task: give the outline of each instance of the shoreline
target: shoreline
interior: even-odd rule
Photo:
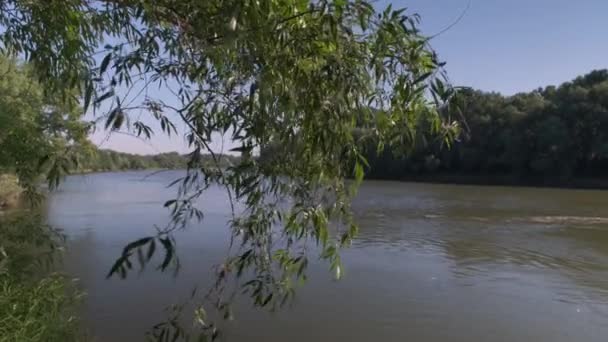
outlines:
[[[113,173],[132,172],[144,172],[148,171],[151,173],[163,172],[170,171],[179,170],[181,169],[161,168],[151,168],[149,169],[132,169],[110,170],[82,170],[71,172],[66,176],[77,176],[81,175],[100,174]]]
[[[562,181],[554,179],[540,179],[536,178],[522,179],[511,176],[497,175],[493,176],[483,175],[442,174],[435,174],[433,175],[408,175],[397,179],[385,178],[378,178],[366,177],[365,180],[384,181],[391,181],[436,184],[463,185],[492,186],[525,187],[538,188],[544,188],[582,190],[608,190],[608,179],[603,178],[585,177],[581,177],[573,178],[567,181]]]
[[[608,178],[586,177],[577,177],[566,181],[548,178],[543,179],[539,177],[535,178],[522,179],[508,175],[477,175],[449,174],[418,175],[408,175],[398,178],[365,177],[364,180],[371,181],[387,181],[438,184],[461,185],[494,186],[523,187],[540,188],[594,190],[608,190]],[[150,169],[97,170],[81,170],[77,172],[70,173],[70,175],[85,175],[99,173],[127,172],[148,171],[151,173],[180,170],[181,169],[174,169],[150,168]]]

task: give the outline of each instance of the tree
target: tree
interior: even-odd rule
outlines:
[[[419,17],[390,7],[378,13],[370,3],[361,0],[309,1],[88,0],[14,1],[0,3],[0,40],[5,51],[25,58],[50,91],[60,91],[66,87],[80,87],[82,95],[64,94],[67,101],[81,102],[104,119],[106,129],[127,130],[147,139],[153,132],[147,121],[130,114],[143,112],[158,122],[164,134],[176,134],[175,118],[187,126],[184,135],[191,149],[188,173],[175,182],[179,195],[165,204],[172,213],[172,223],[156,235],[129,244],[109,274],[125,275],[135,251],[159,245],[166,255],[161,270],[177,261],[172,233],[193,217],[203,218],[193,201],[213,182],[225,187],[232,205],[237,201],[246,207],[242,215],[233,210],[231,256],[218,269],[213,306],[228,315],[230,294],[224,285],[234,277],[240,284],[236,291],[248,291],[256,305],[275,308],[291,298],[296,280],[304,277],[308,255],[301,241],[312,240],[320,246],[320,256],[327,260],[338,278],[342,272],[338,250],[347,245],[357,231],[349,210],[349,200],[356,188],[346,185],[345,178],[354,176],[356,186],[363,178],[366,161],[353,133],[356,127],[365,127],[365,138],[381,149],[389,145],[409,151],[422,122],[429,122],[436,133],[453,132],[456,128],[439,113],[452,93],[441,70],[442,65],[417,27]],[[229,138],[234,151],[247,156],[272,144],[283,147],[270,163],[261,163],[255,158],[242,158],[235,164],[223,168],[211,142],[219,135]],[[203,319],[201,328],[214,337],[215,326]],[[166,89],[160,96],[145,92],[154,85]],[[216,167],[210,167],[203,160],[202,153],[210,153]]]
[[[15,173],[18,177],[21,185],[31,196],[41,175],[45,177],[53,187],[59,180],[74,165],[82,147],[86,145],[87,125],[80,120],[80,111],[78,107],[66,104],[44,92],[42,87],[32,75],[29,66],[20,64],[15,61],[0,56],[0,110],[0,172]]]
[[[455,175],[464,174],[478,177],[479,181],[504,181],[505,177],[512,182],[546,185],[550,184],[569,185],[579,177],[595,177],[604,178],[608,167],[607,149],[608,143],[608,102],[608,70],[597,70],[556,87],[552,86],[510,96],[467,89],[461,90],[451,99],[452,105],[447,112],[454,117],[462,115],[466,133],[457,138],[452,149],[441,148],[440,140],[433,136],[432,130],[424,130],[417,136],[420,141],[412,152],[399,154],[394,148],[375,156],[372,150],[367,153],[370,169],[369,176],[377,178],[402,179],[424,173],[429,180],[441,173]]]

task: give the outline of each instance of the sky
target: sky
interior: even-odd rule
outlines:
[[[449,28],[430,42],[442,60],[446,62],[446,69],[453,85],[471,87],[487,91],[494,91],[509,95],[551,85],[558,85],[595,69],[608,69],[608,0],[406,0],[390,1],[381,0],[376,3],[378,10],[392,3],[393,9],[407,7],[409,13],[418,13],[421,17],[421,31],[428,37]],[[188,152],[182,137],[165,138],[158,135],[148,144],[129,136],[114,134],[108,138],[104,132],[97,132],[90,138],[102,147],[132,153],[146,154],[173,151]],[[219,151],[222,142],[215,141],[214,146]],[[230,148],[230,143],[225,141],[225,149]]]
[[[451,28],[433,40],[432,44],[441,59],[447,63],[446,67],[452,83],[488,91],[496,91],[508,95],[550,85],[557,85],[596,69],[608,68],[608,0],[402,0],[392,1],[393,7],[406,7],[422,16],[421,28],[425,35],[432,35],[453,23],[466,10],[462,19]],[[391,2],[382,0],[377,6],[383,6]]]

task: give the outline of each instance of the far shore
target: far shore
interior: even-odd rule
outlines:
[[[562,180],[551,178],[519,178],[508,175],[490,175],[468,174],[435,173],[423,175],[406,174],[400,178],[380,178],[366,177],[365,180],[382,181],[392,181],[422,183],[439,184],[469,185],[490,186],[534,187],[547,188],[578,189],[599,190],[608,190],[608,178],[590,177],[577,177],[567,180]],[[111,170],[82,170],[72,173],[72,175],[79,175],[99,173],[146,171],[151,173],[180,170],[181,169],[166,169],[154,168],[152,169],[133,169]]]
[[[534,187],[545,188],[579,189],[598,190],[608,190],[608,179],[595,177],[577,177],[566,180],[562,180],[547,178],[519,178],[508,175],[485,175],[445,174],[413,175],[409,174],[397,179],[365,178],[368,180],[380,180],[410,182],[420,183],[443,184],[469,185],[490,186]]]

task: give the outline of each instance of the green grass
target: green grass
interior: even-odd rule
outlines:
[[[77,320],[70,314],[75,300],[69,296],[65,278],[58,275],[52,275],[33,282],[23,282],[9,276],[0,276],[0,342],[20,342],[33,341],[48,342],[77,341]]]
[[[31,214],[27,216],[0,219],[0,342],[68,342],[81,340],[78,327],[78,321],[73,314],[78,298],[70,280],[64,276],[51,271],[61,243],[60,235],[42,224],[40,218]]]

